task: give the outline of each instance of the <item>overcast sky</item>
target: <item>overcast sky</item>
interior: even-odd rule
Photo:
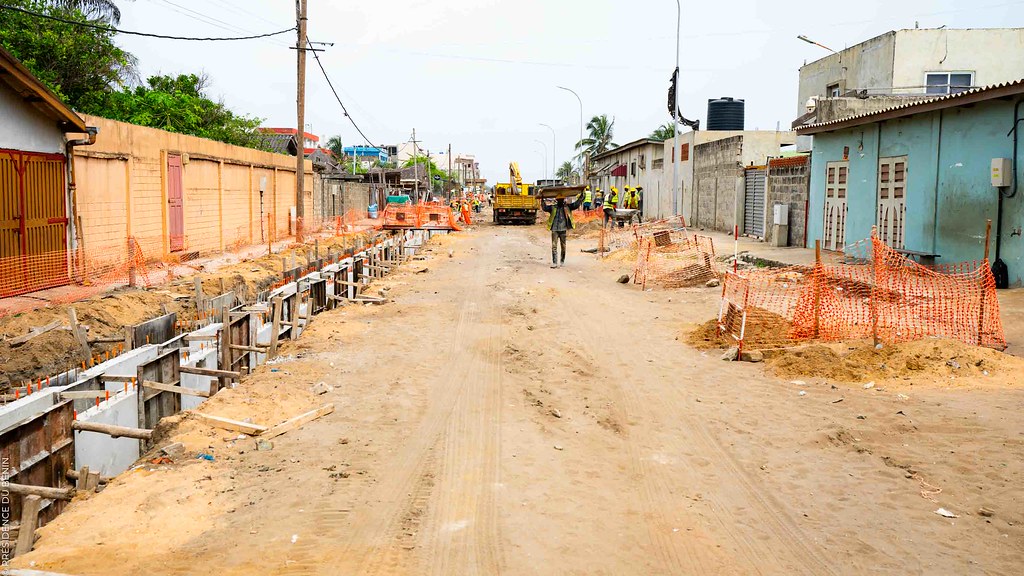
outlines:
[[[475,154],[489,183],[507,179],[507,162],[518,160],[528,181],[543,177],[545,159],[551,172],[552,134],[540,122],[554,127],[558,164],[570,157],[581,126],[577,99],[555,86],[569,86],[582,97],[585,120],[602,112],[615,118],[615,142],[622,144],[642,137],[667,120],[666,90],[674,63],[676,4],[670,0],[400,0],[372,2],[309,0],[309,36],[312,41],[333,42],[320,56],[350,114],[373,144],[392,144],[409,140],[414,127],[421,146],[435,153],[451,144],[453,152]],[[746,129],[786,128],[795,116],[798,67],[828,54],[823,49],[795,39],[799,33],[837,50],[893,29],[920,27],[1024,27],[1024,0],[859,0],[839,5],[801,1],[732,0],[728,2],[682,0],[681,99],[684,115],[705,120],[707,99],[724,96],[746,99]],[[210,93],[223,99],[233,111],[265,118],[268,126],[295,126],[295,106],[295,37],[293,33],[270,39],[227,43],[180,42],[120,35],[118,42],[138,57],[142,74],[206,72],[212,81]],[[294,26],[294,0],[121,0],[122,28],[163,34],[229,36],[272,31]],[[364,143],[335,100],[313,58],[308,59],[306,121],[322,139],[339,133],[346,145]]]

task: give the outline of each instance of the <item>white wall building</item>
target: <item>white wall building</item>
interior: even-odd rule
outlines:
[[[1024,69],[1024,28],[957,29],[907,29],[888,32],[827,56],[801,67],[797,106],[797,117],[805,113],[807,101],[812,97],[836,97],[852,92],[863,92],[869,95],[892,94],[948,94],[970,88],[1017,80]]]

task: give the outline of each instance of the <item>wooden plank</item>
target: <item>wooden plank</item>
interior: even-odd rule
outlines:
[[[193,416],[211,426],[231,431],[239,432],[250,435],[259,435],[269,429],[265,426],[246,422],[239,421],[199,412],[193,412]]]
[[[40,335],[60,327],[62,324],[60,320],[56,320],[42,327],[32,327],[28,333],[19,337],[8,339],[7,342],[11,347],[16,347]]]
[[[235,379],[239,379],[241,376],[240,372],[199,367],[187,366],[181,366],[178,371],[182,373],[214,377],[226,377]]]
[[[114,438],[124,437],[148,440],[152,437],[153,431],[148,429],[134,428],[76,420],[72,422],[72,429],[82,431],[101,433],[106,434]]]
[[[82,478],[84,474],[88,473],[88,466],[83,466],[81,471],[77,471],[72,469],[66,470],[66,477],[72,480],[78,480]],[[113,481],[114,477],[110,476],[100,476],[99,482],[102,484],[106,484]]]
[[[108,382],[133,382],[136,378],[135,376],[127,375],[120,375],[104,374],[99,376],[101,381]]]
[[[267,358],[270,359],[275,357],[277,353],[283,302],[282,298],[279,296],[274,298],[273,303],[273,316],[270,345],[267,354]]]
[[[6,483],[4,488],[11,493],[27,496],[35,496],[52,500],[71,500],[74,495],[74,490],[70,488],[56,488],[45,486],[39,486],[14,483]]]
[[[262,353],[266,353],[269,346],[261,345],[251,346],[241,345],[237,345],[231,344],[227,348],[234,350],[249,352]]]
[[[206,391],[189,389],[181,386],[152,381],[143,381],[142,386],[150,389],[190,396],[194,396],[206,398],[210,397],[210,392]]]
[[[22,505],[22,512],[18,538],[16,546],[15,555],[22,555],[30,552],[33,546],[35,537],[35,531],[38,523],[41,500],[40,496],[36,495],[30,495],[23,498]]]
[[[189,334],[184,337],[186,341],[215,341],[219,338],[215,334],[203,335],[195,335]]]
[[[89,361],[92,357],[91,350],[88,343],[86,335],[79,324],[77,317],[77,313],[74,307],[68,307],[68,313],[72,332],[79,344],[84,360]]]
[[[60,392],[58,396],[62,399],[68,399],[72,400],[79,399],[105,398],[108,393],[106,390],[87,390],[85,391],[68,391]]]
[[[261,437],[268,438],[273,438],[298,428],[311,421],[331,413],[334,411],[334,404],[330,403],[308,412],[301,414],[276,425],[261,434]]]

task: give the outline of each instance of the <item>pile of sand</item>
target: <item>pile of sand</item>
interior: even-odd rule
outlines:
[[[752,317],[756,316],[756,322],[748,319],[744,333],[744,349],[749,350],[781,347],[793,344],[788,335],[791,329],[791,323],[781,316],[765,310],[753,308],[747,314]],[[718,334],[717,319],[712,319],[683,335],[685,341],[690,345],[699,349],[727,348],[736,345],[736,341],[730,334]],[[738,325],[735,332],[738,333]]]
[[[802,377],[817,377],[844,382],[900,380],[947,383],[962,378],[981,380],[989,378],[996,382],[1003,380],[1011,381],[1024,371],[1024,359],[987,348],[970,345],[958,341],[941,339],[929,339],[884,346],[877,350],[870,341],[860,342],[855,345],[828,345],[818,344],[789,350],[770,350],[765,352],[767,365],[776,375],[787,378]]]

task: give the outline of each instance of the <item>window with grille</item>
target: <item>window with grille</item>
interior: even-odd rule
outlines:
[[[973,87],[974,76],[973,72],[935,72],[926,74],[925,82],[927,94],[953,94],[965,91]]]

